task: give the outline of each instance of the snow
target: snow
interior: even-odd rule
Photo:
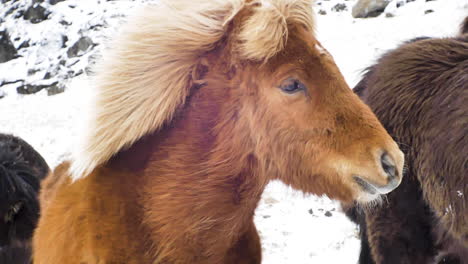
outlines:
[[[393,5],[398,1],[392,1],[386,9],[385,13],[391,13],[396,16],[387,18],[384,14],[376,18],[360,19],[352,19],[350,12],[332,13],[328,12],[327,16],[317,15],[319,38],[323,45],[334,57],[337,64],[351,87],[359,81],[361,71],[373,63],[378,56],[388,50],[394,48],[399,44],[410,39],[423,36],[432,37],[446,37],[453,36],[458,32],[460,24],[468,13],[468,0],[438,0],[427,2],[423,0],[415,0],[394,11]],[[435,12],[424,15],[426,9],[436,10]],[[333,2],[328,0],[323,3]]]
[[[359,81],[361,71],[373,63],[379,55],[408,39],[421,36],[442,37],[455,35],[463,18],[468,14],[468,0],[438,0],[432,1],[416,0],[396,9],[396,1],[391,2],[385,12],[394,16],[388,17],[384,14],[376,18],[355,19],[350,16],[353,1],[330,0],[326,1],[317,1],[315,11],[326,10],[327,15],[317,15],[317,33],[322,44],[334,57],[337,64],[351,87]],[[360,245],[357,228],[340,211],[339,204],[326,198],[302,194],[278,182],[272,182],[265,191],[254,218],[261,236],[263,251],[263,263],[274,264],[293,263],[297,264],[316,263],[357,263]],[[51,19],[35,25],[23,20],[6,20],[0,27],[9,28],[13,33],[12,39],[19,37],[14,43],[17,47],[25,38],[42,44],[23,51],[22,57],[0,65],[0,84],[4,81],[24,80],[28,83],[40,80],[51,67],[64,67],[75,71],[84,70],[103,45],[76,60],[67,60],[65,65],[60,65],[59,61],[66,56],[66,50],[61,47],[62,35],[67,34],[68,43],[73,43],[86,33],[98,44],[102,44],[121,22],[121,18],[142,1],[90,1],[68,0],[47,8],[52,12]],[[0,86],[0,132],[14,134],[23,138],[38,150],[52,167],[65,158],[76,140],[79,120],[83,119],[83,102],[86,96],[85,88],[90,86],[86,74],[76,76],[60,76],[64,71],[52,79],[62,81],[69,87],[64,93],[48,97],[45,90],[33,95],[20,95],[16,93],[17,83]],[[344,3],[349,7],[341,12],[330,11],[336,3]],[[98,25],[108,28],[105,33],[88,29]],[[58,26],[63,19],[72,25],[66,27]],[[35,67],[40,70],[34,74],[28,75],[28,70]],[[425,14],[429,8],[435,12]],[[0,5],[0,14],[5,11]],[[21,5],[27,2],[18,1]]]
[[[11,17],[19,14],[19,10],[30,6],[31,0],[19,0],[8,3],[0,5],[0,17],[4,16],[11,8],[15,8],[15,12],[7,16],[5,22],[0,24],[0,30],[7,29],[16,49],[24,42],[29,42],[30,48],[19,49],[20,58],[0,64],[0,85],[4,82],[12,82],[20,80],[16,86],[26,83],[36,83],[43,78],[47,72],[52,73],[51,82],[59,81],[61,85],[67,85],[71,79],[85,72],[88,65],[94,61],[93,55],[99,54],[102,45],[118,28],[124,17],[130,13],[137,6],[143,2],[150,2],[149,0],[131,1],[124,0],[120,1],[91,1],[69,0],[60,2],[55,5],[49,5],[47,0],[42,4],[50,13],[48,19],[36,24],[22,18],[15,19]],[[83,36],[89,36],[98,47],[91,52],[83,51],[79,59],[68,59],[67,50]]]

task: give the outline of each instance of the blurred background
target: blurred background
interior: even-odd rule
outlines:
[[[99,58],[108,41],[131,14],[144,4],[157,4],[157,0],[110,1],[102,0],[0,0],[0,132],[13,134],[22,137],[44,156],[52,168],[68,156],[79,130],[78,126],[84,115],[84,106],[92,87],[92,67]],[[464,17],[468,15],[468,0],[318,0],[311,4],[316,14],[316,31],[323,46],[329,49],[351,88],[359,81],[362,71],[369,66],[383,53],[414,37],[442,37],[455,35]],[[264,254],[264,263],[293,263],[297,264],[316,263],[356,263],[359,255],[358,229],[340,212],[338,204],[324,197],[308,196],[292,190],[280,183],[274,181],[268,187],[256,212],[256,223],[261,235]]]

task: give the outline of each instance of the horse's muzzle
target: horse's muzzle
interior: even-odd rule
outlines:
[[[356,175],[353,176],[353,178],[358,185],[365,191],[371,194],[386,194],[390,192],[399,186],[401,178],[398,174],[398,170],[396,168],[395,164],[388,154],[385,151],[381,156],[380,160],[382,169],[385,173],[387,177],[387,184],[383,185],[375,184],[370,181]]]

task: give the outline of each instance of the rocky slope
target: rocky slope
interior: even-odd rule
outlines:
[[[77,76],[89,73],[90,69],[107,38],[118,28],[123,19],[135,6],[147,1],[143,0],[135,1],[106,1],[102,0],[94,1],[66,0],[2,0],[0,12],[0,86],[14,86],[17,92],[23,94],[35,93],[43,89],[47,90],[49,94],[55,94],[63,91],[71,79]]]

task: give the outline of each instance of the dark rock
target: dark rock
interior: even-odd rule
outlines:
[[[34,75],[36,73],[40,71],[40,69],[28,69],[28,76]]]
[[[12,6],[14,7],[12,7],[6,11],[4,15],[5,17],[13,13],[16,9],[16,7]]]
[[[337,12],[339,12],[347,10],[347,8],[346,4],[340,3],[336,4],[335,6],[333,6],[331,10]]]
[[[20,94],[32,94],[38,92],[44,88],[46,88],[41,86],[26,85],[22,85],[18,87],[17,88],[17,92]]]
[[[313,215],[313,209],[309,209],[308,212],[309,214]]]
[[[18,19],[19,18],[24,16],[25,12],[24,10],[19,10],[14,16],[14,18]]]
[[[6,62],[13,59],[18,57],[17,51],[14,46],[10,39],[10,37],[7,31],[6,30],[4,31],[0,31],[0,63]]]
[[[65,1],[66,0],[49,0],[49,3],[53,5],[57,4],[57,3]]]
[[[29,20],[31,23],[36,24],[41,22],[47,19],[50,12],[45,9],[45,8],[38,4],[34,5],[34,4],[28,8],[24,14],[24,18],[25,20]]]
[[[22,42],[18,48],[18,50],[23,48],[27,48],[30,47],[30,40],[26,40]]]
[[[269,215],[264,215],[263,218],[266,219],[272,217]]]
[[[59,75],[61,69],[60,68],[58,65],[51,65],[47,70],[44,75],[43,80],[49,80],[58,75]]]
[[[47,87],[42,85],[38,86],[27,84],[26,85],[22,85],[17,88],[17,92],[20,94],[31,94],[36,93],[40,91],[45,88]]]
[[[0,90],[0,99],[1,99],[5,97],[5,93],[4,92]]]
[[[62,20],[59,22],[61,25],[68,26],[72,25],[72,22],[64,21],[66,20]]]
[[[330,211],[326,211],[325,214],[325,216],[330,217],[332,216],[332,213]]]
[[[69,58],[73,58],[76,57],[81,56],[84,54],[95,45],[89,37],[81,37],[73,46],[68,49],[67,54]]]
[[[318,14],[322,15],[326,15],[328,13],[326,11],[321,9],[321,10],[318,11]]]
[[[76,71],[70,71],[68,72],[69,78],[72,78],[80,75],[84,73],[84,70],[83,69],[79,69],[81,70],[74,72]]]
[[[398,8],[406,4],[405,3],[404,1],[399,1],[396,3],[396,7]]]
[[[47,93],[49,97],[50,96],[62,93],[65,91],[65,87],[61,85],[58,85],[57,83],[53,85],[47,89]]]
[[[426,0],[426,2],[434,1],[436,0]]]
[[[5,3],[10,2],[10,1],[14,3],[14,2],[18,2],[18,0],[2,0],[1,3]]]
[[[390,18],[394,17],[394,14],[390,13],[386,13],[385,16],[385,17]]]
[[[17,92],[20,94],[33,94],[38,92],[44,89],[59,89],[54,86],[57,86],[58,82],[54,82],[54,83],[42,85],[24,84],[20,86],[17,88]]]
[[[66,35],[62,35],[61,39],[62,37],[62,48],[65,48],[67,45],[66,44],[68,41],[69,40],[67,36]]]
[[[4,82],[0,83],[0,86],[11,84],[13,84],[19,82],[24,82],[24,80],[14,80],[10,81],[2,81]]]
[[[90,75],[94,74],[94,72],[93,68],[88,66],[89,67],[85,67],[85,71],[86,75],[90,76]]]
[[[96,24],[89,27],[90,30],[96,30],[105,26],[102,24]]]
[[[352,10],[352,16],[355,18],[361,18],[376,17],[382,13],[383,13],[388,4],[392,1],[390,0],[359,0],[354,6]]]
[[[425,10],[424,14],[427,14],[432,13],[435,11],[431,9],[427,9],[429,10]]]
[[[415,0],[406,0],[407,3],[417,1]]]
[[[68,60],[66,65],[67,67],[71,67],[75,65],[79,62],[80,62],[80,59],[74,59],[72,60]]]

